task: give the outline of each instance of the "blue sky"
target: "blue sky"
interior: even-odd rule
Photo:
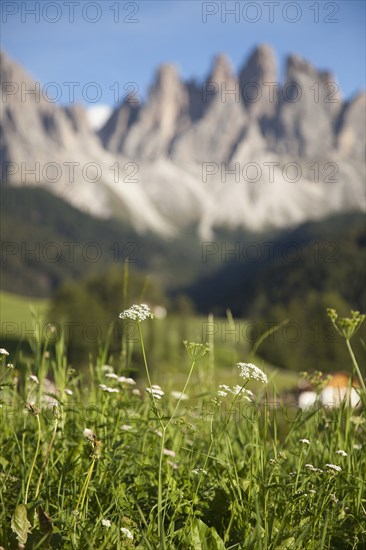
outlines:
[[[69,92],[63,82],[79,82],[75,89],[75,100],[83,102],[82,86],[95,81],[102,93],[97,103],[114,105],[114,92],[108,88],[117,82],[122,97],[125,83],[133,82],[143,96],[151,83],[156,66],[164,62],[172,62],[177,65],[183,78],[194,77],[202,81],[208,73],[214,55],[220,52],[226,53],[237,70],[257,43],[269,43],[277,53],[281,79],[286,56],[290,53],[296,53],[310,60],[318,69],[330,69],[337,78],[344,96],[349,97],[365,86],[365,1],[350,0],[333,2],[300,0],[296,2],[278,1],[203,2],[196,0],[151,0],[131,2],[120,0],[107,0],[92,2],[81,0],[74,2],[74,22],[70,21],[70,6],[62,0],[32,2],[2,0],[2,30],[1,47],[14,59],[21,63],[34,78],[42,83],[57,82],[62,90],[61,102],[67,103]],[[35,16],[27,12],[35,8],[40,20],[35,22]],[[238,9],[235,16],[224,12],[233,8]]]

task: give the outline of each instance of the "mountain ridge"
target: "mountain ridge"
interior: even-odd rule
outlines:
[[[1,57],[2,104],[3,115],[0,128],[3,185],[41,185],[80,209],[102,218],[118,217],[142,234],[152,232],[163,238],[176,236],[186,227],[196,224],[200,239],[213,238],[216,228],[241,229],[256,231],[293,227],[308,220],[314,220],[349,209],[365,210],[364,165],[365,139],[365,92],[348,101],[343,101],[330,71],[318,71],[307,61],[295,55],[289,55],[284,83],[279,84],[275,54],[269,46],[259,45],[236,74],[225,55],[217,56],[202,87],[193,81],[183,82],[175,66],[166,64],[159,68],[146,101],[120,104],[97,134],[90,129],[82,106],[59,107],[42,98],[36,103],[30,96],[21,102],[20,91],[22,83],[31,88],[35,82],[2,52]],[[34,175],[36,163],[39,171]]]

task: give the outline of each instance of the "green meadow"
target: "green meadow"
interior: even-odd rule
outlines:
[[[260,359],[261,340],[253,344],[231,342],[213,330],[216,319],[186,318],[183,331],[182,318],[150,318],[149,308],[134,306],[126,310],[119,321],[131,337],[121,339],[119,353],[111,353],[108,337],[82,370],[69,362],[65,338],[53,328],[44,339],[37,330],[30,337],[28,354],[19,348],[13,353],[3,349],[0,370],[2,428],[0,438],[0,545],[7,549],[182,549],[186,550],[245,549],[364,549],[366,544],[366,452],[365,383],[360,368],[362,357],[356,357],[352,346],[364,317],[353,313],[350,318],[339,318],[332,310],[329,317],[347,349],[353,377],[358,379],[359,407],[350,408],[345,399],[339,408],[322,407],[319,400],[312,408],[301,412],[292,398],[286,402],[284,389],[293,387],[300,375],[287,375]],[[158,340],[169,342],[174,352],[167,355],[156,349],[154,368],[150,368],[150,344]],[[19,309],[13,312],[13,320],[23,315],[24,302],[15,300]],[[194,341],[179,339],[185,331],[201,338]],[[327,380],[317,375],[316,388],[319,394]],[[202,323],[209,323],[208,338],[202,342]],[[156,367],[159,357],[166,357],[160,368]]]

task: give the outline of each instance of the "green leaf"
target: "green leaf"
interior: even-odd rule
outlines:
[[[11,522],[11,528],[16,534],[18,540],[20,544],[26,544],[31,525],[27,517],[27,510],[25,505],[21,503],[16,508],[12,517]]]
[[[225,550],[225,546],[223,541],[216,531],[214,527],[209,528],[205,523],[198,519],[193,522],[192,535],[192,542],[195,550]]]

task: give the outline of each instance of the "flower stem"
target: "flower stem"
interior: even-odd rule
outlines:
[[[163,519],[164,517],[162,507],[163,509],[163,497],[162,476],[163,458],[163,454],[165,443],[165,432],[166,428],[164,426],[162,432],[160,453],[159,462],[158,485],[158,535],[160,543],[160,548],[165,549],[164,523]]]
[[[139,333],[140,340],[142,351],[145,369],[150,389],[152,389],[152,386],[149,371],[147,363],[146,355],[145,350],[140,322],[137,322],[138,329]]]
[[[96,457],[94,456],[82,488],[75,510],[78,511],[80,504],[80,511],[82,512],[88,487],[93,472],[94,466],[96,459]]]
[[[35,453],[31,467],[28,478],[26,487],[25,498],[25,505],[27,504],[28,498],[29,489],[32,476],[35,465],[39,450],[40,446],[41,432],[40,421],[39,416],[37,413],[36,417],[38,425],[38,433],[36,449]]]
[[[191,376],[193,372],[196,361],[194,359],[191,364],[190,370],[185,384],[175,408],[173,413],[166,425],[165,428],[167,428],[170,424],[174,417],[179,407],[181,401],[187,389]]]
[[[42,467],[38,481],[35,494],[35,499],[37,498],[39,493],[43,475],[47,465],[50,454],[55,438],[58,424],[58,420],[56,420],[50,443],[48,447],[44,461]]]
[[[351,346],[349,339],[346,339],[346,344],[350,355],[357,374],[364,393],[365,395],[366,393],[366,387],[360,370],[356,359]]]
[[[153,401],[154,408],[154,412],[159,419],[159,421],[162,428],[164,428],[163,424],[160,418],[159,418],[157,404],[156,406],[156,401],[153,390],[148,366],[143,339],[141,327],[141,324],[138,320],[137,323],[139,334],[144,363],[146,373],[149,386],[151,394]]]

